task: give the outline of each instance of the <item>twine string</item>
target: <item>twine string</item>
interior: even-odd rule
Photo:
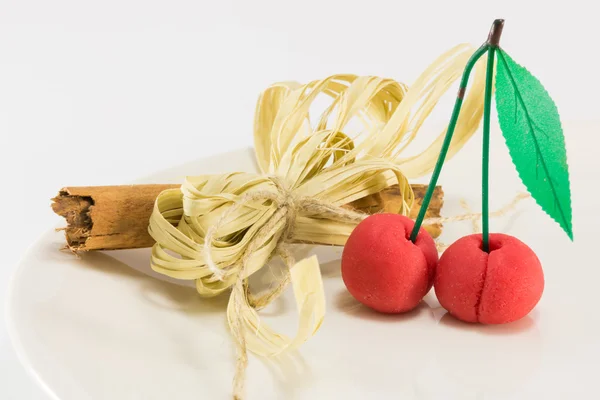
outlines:
[[[232,332],[236,345],[236,365],[233,386],[234,399],[239,400],[243,398],[246,370],[248,359],[245,331],[241,309],[244,300],[255,309],[264,308],[279,296],[290,281],[289,269],[295,264],[295,260],[286,243],[291,241],[299,214],[314,215],[336,221],[357,223],[366,218],[367,214],[347,209],[317,199],[297,196],[286,186],[281,178],[270,176],[277,191],[258,191],[250,192],[241,197],[227,210],[223,212],[217,221],[207,232],[204,245],[204,257],[208,267],[216,279],[222,280],[233,271],[238,275],[232,290],[236,292],[233,298],[233,305],[235,312],[232,327]],[[221,267],[215,263],[212,254],[215,239],[218,231],[227,222],[231,215],[235,213],[252,201],[270,201],[277,205],[277,209],[264,224],[249,243],[239,265]],[[257,249],[274,232],[279,235],[277,242],[267,262],[275,255],[279,256],[284,262],[286,266],[286,275],[274,289],[258,297],[252,296],[249,292],[246,274],[246,268],[250,257]],[[277,227],[284,220],[283,230],[277,231]]]
[[[282,179],[271,176],[276,192],[266,190],[250,192],[242,196],[223,212],[216,222],[207,232],[204,245],[204,255],[207,265],[216,279],[222,280],[231,273],[237,274],[232,295],[235,314],[231,328],[236,345],[236,364],[233,382],[233,399],[243,400],[248,360],[248,354],[242,308],[245,302],[255,309],[262,309],[280,296],[290,282],[290,270],[295,263],[295,259],[287,244],[292,240],[298,215],[315,215],[335,221],[359,223],[369,215],[319,200],[319,199],[296,196],[293,191],[286,187]],[[231,266],[220,266],[215,263],[212,256],[214,243],[218,231],[232,215],[252,201],[273,201],[277,206],[276,210],[267,220],[249,243],[239,263]],[[258,296],[252,295],[249,290],[246,272],[249,258],[268,237],[274,235],[278,235],[273,251],[268,258],[267,262],[275,256],[280,257],[286,266],[285,276],[273,288]],[[481,217],[481,213],[468,213],[458,216],[425,219],[423,223],[428,225],[470,220],[476,225],[476,221]],[[527,194],[519,194],[508,204],[489,215],[495,217],[504,215],[515,207],[517,203],[530,196]],[[446,246],[438,242],[438,250],[442,251]],[[278,230],[277,226],[283,221],[283,227]]]

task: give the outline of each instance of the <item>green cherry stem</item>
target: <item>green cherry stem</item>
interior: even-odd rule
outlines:
[[[490,123],[491,103],[493,80],[494,61],[496,48],[493,46],[489,46],[488,53],[485,90],[484,104],[483,127],[482,163],[482,231],[483,251],[489,252],[489,163],[490,141]]]
[[[415,224],[411,233],[410,239],[414,244],[425,216],[425,214],[430,202],[438,179],[457,123],[467,86],[470,74],[474,66],[480,57],[487,52],[490,45],[486,42],[471,56],[466,65],[461,80],[457,96],[454,107],[442,147],[431,178],[418,215],[415,221]]]
[[[499,19],[494,21],[488,37],[487,44],[489,45],[488,52],[484,101],[483,129],[482,160],[482,250],[489,253],[489,164],[490,142],[490,122],[491,106],[493,86],[493,78],[495,59],[495,52],[498,47],[504,24],[504,20]]]
[[[496,19],[493,23],[486,42],[471,56],[466,65],[463,73],[454,107],[443,144],[425,195],[411,234],[410,241],[415,242],[430,202],[450,144],[459,116],[470,74],[475,64],[482,55],[488,52],[488,59],[486,77],[484,112],[484,138],[482,162],[484,170],[482,180],[483,223],[484,241],[484,247],[487,253],[489,232],[488,223],[489,216],[488,203],[488,191],[489,181],[488,177],[489,163],[489,135],[491,100],[494,60],[495,51],[498,47],[504,24],[504,19]]]

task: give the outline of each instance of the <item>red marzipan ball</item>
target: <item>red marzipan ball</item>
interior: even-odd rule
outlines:
[[[521,319],[533,309],[541,298],[544,287],[544,276],[540,262],[533,250],[518,239],[508,235],[495,233],[489,236],[489,253],[482,251],[482,234],[475,234],[464,237],[452,244],[442,255],[437,268],[434,285],[436,295],[441,305],[454,317],[467,322],[479,322],[485,324],[498,324],[507,323]]]
[[[421,228],[414,244],[409,239],[414,223],[410,218],[396,214],[383,214],[371,215],[357,225],[348,239],[343,251],[341,265],[342,278],[350,294],[363,304],[377,311],[385,313],[399,313],[408,311],[416,307],[432,286],[438,259],[438,253],[433,238]]]

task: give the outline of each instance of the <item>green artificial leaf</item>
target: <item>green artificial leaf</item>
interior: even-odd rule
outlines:
[[[496,77],[496,105],[500,125],[513,162],[522,181],[541,208],[558,223],[571,239],[573,240],[571,198],[569,176],[564,136],[557,107],[541,83],[526,69],[517,63],[503,50],[497,49],[498,58]]]

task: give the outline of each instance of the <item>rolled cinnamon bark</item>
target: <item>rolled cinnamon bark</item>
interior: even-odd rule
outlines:
[[[65,218],[68,225],[64,228],[67,248],[73,251],[110,250],[151,247],[155,242],[148,233],[148,225],[156,197],[163,190],[180,187],[180,185],[162,184],[138,185],[83,187],[64,187],[53,200],[52,207],[55,213]],[[376,194],[354,201],[346,206],[371,214],[381,212],[393,212],[399,208],[401,198],[398,186],[392,186]],[[443,189],[437,186],[425,217],[439,217],[443,202]],[[415,197],[415,202],[410,212],[410,217],[415,218],[418,213],[427,185],[412,184]],[[424,226],[434,238],[440,235],[442,224]]]

